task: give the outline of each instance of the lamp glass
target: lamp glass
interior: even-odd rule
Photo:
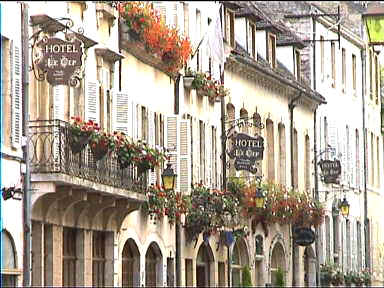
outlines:
[[[168,163],[166,168],[163,173],[162,176],[163,185],[165,190],[173,190],[174,188],[175,180],[177,175],[174,172],[172,168],[170,163]]]
[[[256,191],[255,200],[256,208],[263,208],[264,206],[265,197],[264,196],[261,189],[259,188],[258,187]]]
[[[345,217],[348,217],[349,213],[349,210],[350,206],[345,197],[340,205],[340,210],[341,214]]]

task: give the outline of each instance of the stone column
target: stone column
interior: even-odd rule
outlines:
[[[106,258],[105,267],[105,285],[108,286],[113,286],[114,284],[114,232],[105,232],[105,260]]]
[[[84,260],[84,286],[91,287],[93,286],[92,279],[93,268],[92,265],[92,231],[90,230],[83,230],[84,244],[83,256]]]
[[[85,284],[85,259],[84,255],[85,249],[84,240],[85,236],[84,235],[85,231],[82,229],[78,229],[76,233],[76,255],[77,259],[76,264],[76,286],[84,286]]]
[[[55,224],[44,224],[44,243],[45,255],[46,262],[44,263],[45,271],[45,286],[62,286],[62,260],[63,238],[63,227]]]
[[[315,287],[316,285],[316,259],[314,258],[309,258],[308,261],[309,261],[308,270],[308,281],[309,287]]]
[[[44,286],[43,280],[44,278],[44,265],[43,248],[44,230],[44,226],[42,222],[36,221],[32,221],[32,286]]]

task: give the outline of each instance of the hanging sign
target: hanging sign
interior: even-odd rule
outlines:
[[[332,160],[321,160],[319,163],[320,167],[322,171],[322,178],[323,182],[328,184],[329,183],[339,184],[339,177],[341,174],[341,165],[340,161],[335,159],[336,160],[330,161]]]
[[[230,158],[235,159],[234,165],[236,170],[244,170],[249,171],[252,173],[257,173],[256,161],[260,162],[263,158],[264,145],[264,141],[263,137],[259,136],[253,137],[249,135],[242,133],[235,133],[232,138],[232,149],[228,154]]]
[[[315,234],[313,230],[309,228],[305,227],[299,227],[294,229],[294,233],[293,237],[296,244],[300,246],[308,246],[312,244],[315,240]]]
[[[65,85],[76,86],[80,81],[84,59],[84,43],[74,36],[67,41],[57,38],[51,38],[45,37],[36,44],[38,49],[34,60],[37,67],[44,73],[46,73],[46,79],[48,83],[54,86],[57,85]]]

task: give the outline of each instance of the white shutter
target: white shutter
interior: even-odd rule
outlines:
[[[179,142],[178,134],[179,128],[178,117],[177,115],[174,115],[170,116],[166,116],[165,131],[165,146],[168,151],[168,155],[170,158],[169,163],[171,163],[173,169],[177,175],[177,179],[175,187],[175,191],[179,191],[180,174],[179,170],[178,157],[178,140]]]
[[[17,45],[16,41],[10,41],[10,58],[11,92],[11,103],[12,107],[11,126],[11,141],[12,147],[17,148],[21,147],[22,119],[22,79],[21,68],[22,70],[21,61],[21,50],[19,45]]]
[[[53,89],[53,102],[54,106],[53,113],[53,119],[64,120],[64,112],[65,86],[63,85],[55,85],[57,86],[53,86],[52,91]]]
[[[130,135],[134,141],[137,141],[138,138],[137,137],[138,118],[137,113],[137,104],[133,102],[132,101],[131,108],[132,119],[131,124],[132,122],[131,128],[132,134]]]
[[[190,120],[180,120],[180,144],[179,149],[180,167],[179,171],[180,187],[180,191],[183,193],[189,193],[191,186],[191,162],[190,164],[191,159],[190,155],[191,153],[191,149],[190,145],[191,141]]]
[[[329,155],[330,155],[330,160],[332,160],[337,157],[338,151],[337,133],[337,129],[334,122],[330,119],[329,124],[328,122],[329,144],[332,148],[332,149]]]
[[[153,5],[154,10],[158,11],[159,14],[166,24],[169,24],[170,19],[167,16],[167,3],[163,1],[155,1],[154,0]]]
[[[150,147],[154,148],[155,146],[155,129],[154,116],[154,112],[152,111],[148,111],[148,143]],[[153,173],[150,169],[150,171],[148,174],[149,179],[148,179],[150,184],[156,184],[156,172],[154,169]]]
[[[196,168],[196,176],[195,180],[197,180],[197,182],[200,182],[201,177],[200,166],[200,124],[199,120],[195,118],[194,121],[195,121],[194,130],[194,139],[196,139],[194,142],[195,147],[194,151],[195,151],[194,156],[195,162],[194,160],[194,165]]]
[[[207,187],[211,187],[212,183],[211,184],[212,176],[212,163],[211,159],[212,151],[212,130],[211,125],[208,124],[210,123],[206,123],[205,128],[205,145],[206,155],[205,159],[206,167],[205,172],[206,170],[205,183],[209,186]]]
[[[179,2],[175,1],[176,2],[170,3],[172,5],[171,14],[170,25],[176,28],[179,28],[179,24],[178,22],[179,18],[178,16],[179,6]]]
[[[130,115],[130,105],[128,93],[120,91],[118,92],[113,93],[112,97],[113,101],[113,131],[123,132],[127,135],[130,135],[130,123],[129,119]]]
[[[85,90],[85,95],[86,99],[85,104],[86,107],[85,112],[85,119],[86,121],[91,120],[99,124],[100,113],[99,107],[100,109],[99,89],[99,85],[97,81],[96,80],[92,81],[87,80],[89,81],[86,81]]]

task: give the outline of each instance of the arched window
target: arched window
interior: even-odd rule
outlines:
[[[122,287],[134,287],[140,285],[140,256],[138,248],[136,244],[133,239],[129,239],[125,244],[122,253]]]
[[[241,286],[242,282],[242,271],[243,267],[248,265],[248,256],[246,251],[247,251],[245,243],[243,239],[238,239],[235,243],[233,247],[232,256],[232,286],[235,287]]]
[[[17,275],[12,273],[17,269],[16,258],[16,254],[13,240],[10,234],[6,230],[2,230],[1,240],[2,250],[2,260],[1,275],[2,281],[1,285],[4,287],[17,287]]]
[[[162,275],[162,256],[161,251],[158,245],[154,242],[152,242],[148,248],[145,258],[145,286],[148,287],[155,287],[159,285],[160,283],[160,279],[158,284],[158,275]]]

